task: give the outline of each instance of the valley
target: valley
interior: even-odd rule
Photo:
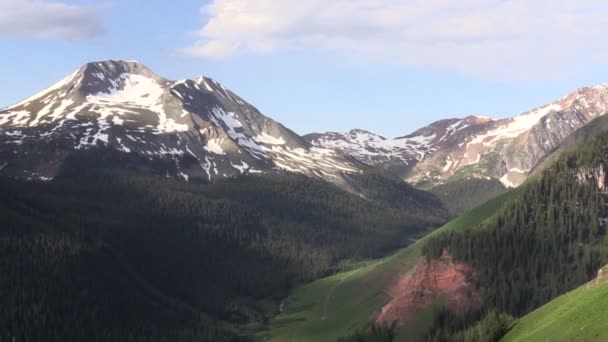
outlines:
[[[272,119],[215,80],[204,76],[176,81],[163,78],[139,62],[110,60],[88,63],[45,90],[0,111],[0,212],[3,218],[0,230],[0,301],[7,309],[0,312],[0,340],[46,341],[381,341],[490,341],[602,339],[604,278],[587,285],[608,262],[607,208],[608,129],[608,85],[581,88],[553,102],[504,119],[475,116],[440,120],[398,138],[386,138],[362,129],[301,135]],[[590,317],[586,324],[574,318],[586,315]]]
[[[554,212],[563,215],[580,215],[576,222],[589,215],[590,222],[574,225],[588,230],[579,233],[569,232],[570,239],[578,241],[585,235],[589,242],[577,242],[579,251],[559,250],[545,247],[531,247],[525,235],[540,234],[537,230],[550,219],[554,227],[552,233],[563,234],[561,223],[565,219],[529,213],[521,218],[531,217],[530,226],[515,231],[518,238],[501,235],[494,241],[488,237],[497,231],[506,230],[507,216],[517,203],[535,203],[529,197],[540,187],[545,189],[559,184],[571,186],[590,186],[589,190],[602,191],[593,172],[586,178],[589,182],[559,181],[561,175],[571,178],[574,174],[568,168],[585,168],[588,162],[605,163],[606,133],[597,138],[593,135],[587,136],[587,143],[566,151],[546,171],[531,179],[523,186],[498,197],[452,221],[411,246],[386,259],[347,273],[318,281],[293,293],[293,312],[287,304],[285,313],[276,318],[276,341],[282,340],[281,331],[289,331],[302,341],[335,340],[337,335],[354,334],[365,326],[355,318],[361,310],[365,310],[368,317],[374,320],[390,300],[390,289],[400,279],[409,285],[398,293],[402,296],[413,289],[409,279],[421,269],[417,260],[424,260],[431,253],[432,260],[446,254],[446,248],[451,251],[461,250],[465,253],[455,259],[474,265],[476,276],[469,280],[483,291],[484,302],[492,307],[460,317],[456,310],[443,308],[450,296],[433,287],[425,287],[419,292],[435,296],[413,311],[414,316],[395,315],[394,319],[408,319],[398,324],[395,334],[395,341],[453,340],[460,341],[492,340],[497,337],[507,341],[552,340],[581,340],[602,341],[606,322],[601,307],[605,278],[596,274],[607,261],[605,243],[605,230],[601,227],[603,214],[593,212],[604,207],[599,203],[571,206],[578,201],[595,201],[598,197],[586,195],[577,200],[562,202],[553,197],[547,197],[548,204],[537,206],[542,211],[552,204],[565,203],[565,207]],[[313,314],[315,305],[309,310],[303,308],[305,303],[320,303],[318,298],[328,292],[333,297],[351,275],[357,276],[351,281],[358,292],[348,294],[345,298],[381,298],[378,305],[367,305],[365,309],[340,310],[354,304],[336,299],[336,321],[326,327]],[[491,323],[482,320],[478,327],[469,322],[481,320],[487,311],[486,320],[499,319],[490,310],[507,311],[516,317],[548,301],[549,303],[517,320],[512,318],[505,320],[498,336]],[[522,284],[532,282],[526,274],[537,274],[541,270],[551,270],[545,281],[539,276],[537,285],[528,288]],[[519,272],[539,256],[554,265],[541,265],[534,271]],[[499,281],[507,281],[508,285],[528,292],[509,291],[504,301],[498,296],[501,286]],[[335,335],[318,336],[313,333],[320,331],[329,332],[336,328]],[[578,286],[582,287],[552,301],[551,299]],[[485,244],[488,252],[497,254],[495,261],[482,250]],[[540,238],[534,243],[547,244],[552,238]],[[572,191],[555,191],[576,199]],[[499,247],[505,241],[514,241],[515,246]],[[558,254],[567,255],[577,261],[565,261]],[[538,305],[531,301],[534,295],[541,295]],[[488,262],[491,266],[485,274],[481,265]],[[467,239],[482,236],[477,243],[459,239]],[[372,340],[376,335],[364,333],[362,338]],[[568,237],[559,235],[553,241],[564,241]],[[440,335],[435,332],[438,327],[448,330]],[[469,245],[478,246],[471,251],[461,247]],[[556,253],[545,259],[541,252]],[[518,304],[515,295],[527,298]],[[332,282],[336,288],[325,286],[321,285]],[[375,283],[369,280],[389,279]],[[597,276],[597,280],[583,285]],[[519,273],[506,275],[511,270]],[[557,276],[558,281],[547,280]],[[560,289],[551,289],[559,283]]]
[[[444,232],[465,230],[479,225],[496,212],[513,196],[511,191],[453,220],[406,248],[386,258],[371,262],[355,270],[337,274],[297,289],[288,297],[284,311],[273,320],[269,334],[272,341],[281,341],[293,336],[294,340],[303,341],[333,340],[351,334],[369,322],[370,318],[379,313],[390,298],[387,289],[393,284],[399,281],[402,276],[407,276],[413,272],[418,260],[422,256],[421,251],[423,244],[433,237]],[[415,340],[423,338],[432,321],[433,313],[432,308],[416,316],[412,324],[400,328],[399,336]],[[325,321],[320,317],[326,317]]]

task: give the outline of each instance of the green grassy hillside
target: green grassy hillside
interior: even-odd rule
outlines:
[[[370,322],[370,317],[381,308],[390,299],[384,292],[387,286],[398,277],[411,271],[421,253],[422,242],[428,238],[442,232],[463,230],[475,227],[494,214],[511,197],[513,192],[508,192],[453,220],[414,244],[386,258],[368,263],[358,268],[322,279],[296,289],[285,301],[284,311],[271,322],[270,330],[260,333],[273,341],[284,341],[313,342],[334,341],[340,337],[348,335],[363,327]],[[423,336],[432,321],[433,311],[421,313],[416,322],[399,332],[399,338]]]
[[[508,334],[504,337],[502,341],[584,341],[608,341],[608,315],[606,311],[608,304],[608,284],[604,283],[595,287],[589,287],[585,285],[554,300],[523,317]]]

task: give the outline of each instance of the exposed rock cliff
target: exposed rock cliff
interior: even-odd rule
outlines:
[[[456,312],[465,312],[481,304],[481,294],[477,292],[468,280],[475,276],[475,271],[467,265],[454,262],[446,249],[439,260],[428,260],[424,257],[419,260],[413,274],[404,276],[387,290],[392,299],[389,303],[385,305],[377,318],[377,322],[388,325],[394,324],[398,327],[406,324],[420,311],[431,306],[440,298],[447,308]]]

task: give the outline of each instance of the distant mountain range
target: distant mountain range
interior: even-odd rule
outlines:
[[[549,104],[510,118],[496,120],[485,117],[470,116],[463,119],[449,119],[437,121],[409,135],[391,140],[363,130],[355,130],[345,133],[331,132],[304,136],[315,146],[335,149],[351,155],[362,162],[400,172],[406,180],[414,184],[430,187],[463,178],[498,178],[506,187],[514,187],[522,183],[534,167],[548,154],[558,147],[564,139],[591,120],[608,112],[608,84],[594,87],[582,88]]]
[[[477,116],[437,121],[406,136],[390,139],[359,129],[344,133],[314,133],[302,136],[260,113],[256,108],[214,80],[202,76],[192,80],[170,81],[157,75],[140,63],[132,61],[106,61],[89,63],[59,82],[39,93],[0,111],[0,173],[28,179],[49,179],[55,175],[64,157],[72,151],[102,144],[124,152],[175,160],[175,168],[167,171],[169,176],[187,179],[213,180],[248,173],[277,172],[295,172],[325,179],[349,188],[348,174],[362,173],[369,166],[383,168],[420,187],[429,188],[463,179],[498,179],[507,187],[514,187],[522,183],[537,164],[575,130],[608,111],[608,85],[582,88],[552,103],[510,118],[497,120]]]

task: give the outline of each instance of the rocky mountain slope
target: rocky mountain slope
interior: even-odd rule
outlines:
[[[405,173],[418,163],[442,148],[446,148],[459,141],[459,137],[462,135],[461,131],[465,131],[470,127],[486,123],[489,119],[481,117],[471,116],[462,120],[458,119],[449,119],[438,121],[407,136],[389,139],[364,130],[356,129],[346,133],[329,132],[308,134],[303,137],[316,146],[335,149],[351,155],[360,161],[369,165],[380,165],[387,169],[401,173]]]
[[[192,80],[170,81],[157,75],[140,63],[133,61],[105,61],[87,64],[62,80],[41,92],[0,111],[0,173],[28,179],[48,179],[53,177],[61,166],[62,161],[71,151],[85,149],[95,146],[109,146],[127,153],[134,152],[144,156],[165,158],[175,161],[175,171],[170,176],[211,180],[247,173],[290,171],[320,177],[337,183],[342,182],[343,173],[359,173],[360,164],[330,149],[313,146],[292,131],[262,114],[254,107],[214,80],[204,77]]]
[[[304,137],[314,145],[320,147],[333,148],[350,154],[362,162],[401,172],[409,182],[423,186],[434,186],[462,178],[499,179],[506,187],[513,187],[522,183],[531,171],[544,157],[555,149],[569,135],[595,118],[608,112],[608,84],[594,87],[582,88],[549,104],[510,118],[496,120],[488,118],[471,116],[463,119],[451,119],[438,121],[407,136],[394,139],[386,139],[368,132],[356,130],[346,133],[335,133],[311,134]]]
[[[468,279],[475,279],[475,271],[470,266],[460,263],[455,263],[447,251],[437,260],[428,260],[421,257],[418,262],[413,273],[400,278],[398,282],[389,288],[388,292],[392,299],[383,307],[377,318],[377,322],[386,326],[394,326],[399,328],[410,322],[417,314],[433,305],[440,297],[447,309],[463,314],[481,305],[482,294],[477,291]]]
[[[521,184],[539,163],[577,129],[608,111],[608,85],[582,88],[552,103],[511,118],[496,120],[486,117],[470,116],[463,119],[448,119],[437,121],[406,136],[390,139],[362,130],[339,133],[310,134],[302,137],[262,114],[254,107],[214,80],[204,77],[191,80],[170,81],[159,76],[136,61],[106,61],[87,64],[56,84],[29,98],[0,111],[0,173],[31,179],[48,179],[55,175],[63,160],[72,151],[102,145],[151,157],[164,158],[175,161],[175,168],[167,171],[169,176],[191,179],[213,180],[248,173],[291,171],[322,178],[348,187],[347,174],[361,172],[365,164],[384,168],[421,187],[430,187],[470,178],[486,180],[496,179],[509,188]]]

